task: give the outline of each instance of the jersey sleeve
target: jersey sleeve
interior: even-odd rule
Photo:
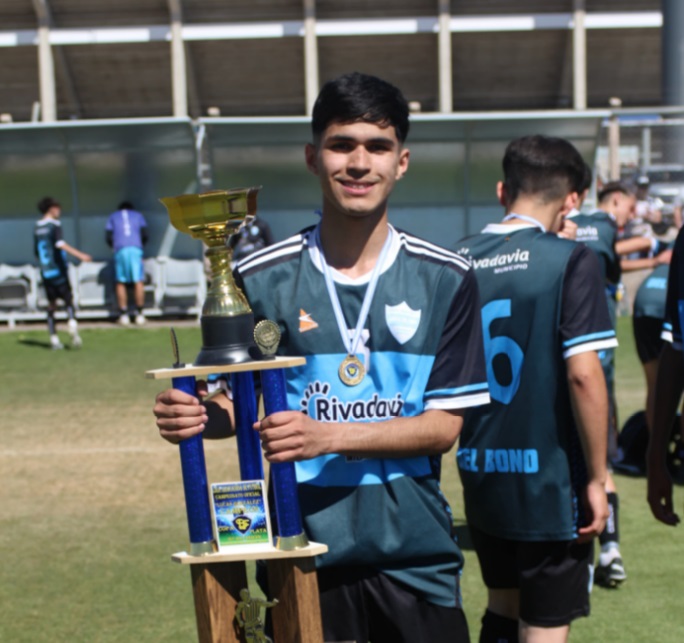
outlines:
[[[615,245],[617,241],[617,227],[611,223],[608,228],[606,239],[608,245],[609,257],[606,269],[606,278],[610,284],[618,284],[621,277],[621,260],[615,249]]]
[[[571,255],[565,272],[562,295],[560,331],[564,359],[583,352],[594,351],[617,347],[616,335],[608,310],[605,291],[598,260],[593,253],[584,246],[578,245]]]
[[[684,250],[684,228],[681,229],[677,237],[670,265],[666,301],[665,318],[661,338],[671,344],[673,348],[679,351],[683,351],[682,336],[682,326],[681,313],[684,308],[684,279],[682,275],[684,264],[682,254]]]
[[[55,248],[61,248],[65,243],[63,237],[61,225],[54,225],[52,228],[52,234]]]
[[[437,409],[452,410],[486,404],[490,402],[486,373],[479,293],[473,269],[468,269],[452,300],[435,356],[435,359],[425,392],[425,410]]]

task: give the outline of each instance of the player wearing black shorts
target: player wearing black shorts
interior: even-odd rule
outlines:
[[[65,304],[68,316],[68,326],[72,341],[72,347],[77,348],[82,345],[75,313],[72,291],[68,276],[67,253],[82,261],[91,261],[91,256],[71,246],[63,240],[60,220],[61,205],[51,197],[45,197],[36,205],[43,216],[36,224],[34,230],[34,251],[38,261],[48,302],[47,319],[51,349],[64,349],[56,330],[55,315],[58,300],[62,300]]]
[[[464,490],[466,515],[488,593],[488,606],[482,621],[480,641],[496,643],[548,636],[563,640],[573,619],[589,614],[589,585],[593,538],[603,529],[608,512],[605,492],[608,403],[606,387],[597,351],[617,345],[608,313],[598,260],[585,246],[558,237],[585,165],[577,150],[565,140],[532,135],[509,143],[503,160],[504,180],[496,186],[500,201],[507,211],[503,221],[459,242],[459,250],[471,259],[480,287],[488,380],[492,404],[467,412],[457,457]]]
[[[677,409],[684,390],[684,370],[682,329],[684,325],[684,229],[681,229],[676,239],[668,276],[665,315],[662,337],[664,342],[658,361],[655,390],[653,397],[653,409],[650,422],[651,428],[647,458],[648,480],[648,500],[652,513],[659,521],[671,526],[677,525],[680,519],[673,507],[673,486],[667,463],[671,432]]]

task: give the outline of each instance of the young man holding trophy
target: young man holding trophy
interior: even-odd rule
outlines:
[[[322,195],[321,223],[240,261],[234,274],[257,319],[275,320],[282,334],[279,355],[304,355],[307,364],[286,370],[289,411],[274,413],[254,424],[269,463],[295,462],[298,494],[308,538],[328,545],[330,552],[318,558],[318,576],[325,641],[389,642],[468,641],[468,629],[460,603],[459,578],[464,560],[453,536],[451,514],[439,487],[441,455],[452,448],[462,428],[464,409],[489,402],[476,280],[467,262],[456,254],[395,229],[388,223],[388,198],[409,167],[409,150],[403,145],[409,128],[407,102],[397,88],[379,79],[354,72],[324,85],[313,110],[313,142],[305,147],[307,168],[320,179]],[[231,401],[220,393],[205,405],[194,397],[171,388],[159,394],[154,409],[161,435],[173,444],[207,429],[207,435],[232,432],[225,419],[219,428],[208,408],[215,403],[232,414]]]

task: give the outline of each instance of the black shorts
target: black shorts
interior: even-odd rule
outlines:
[[[658,318],[645,316],[633,317],[633,332],[638,355],[642,364],[658,359],[664,341],[660,337],[662,330],[663,320]]]
[[[409,590],[381,573],[363,568],[347,567],[334,567],[318,569],[318,581],[325,643],[347,641],[366,643],[370,640],[374,643],[469,643],[469,634],[465,615],[461,607],[446,607],[429,603]]]
[[[533,626],[542,627],[558,627],[567,625],[576,618],[589,615],[589,590],[593,560],[593,543],[579,544],[573,541],[550,541],[534,542],[506,540],[489,535],[471,526],[470,533],[480,564],[483,580],[489,589],[518,589],[520,593],[520,619]]]
[[[67,306],[72,305],[73,301],[72,289],[68,280],[51,280],[45,279],[43,283],[48,301],[52,303],[59,299],[63,300]]]

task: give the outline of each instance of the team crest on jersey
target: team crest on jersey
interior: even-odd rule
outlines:
[[[412,310],[405,301],[397,305],[393,306],[385,305],[385,311],[386,323],[393,337],[402,345],[408,342],[415,334],[420,324],[422,310]]]
[[[300,402],[302,412],[317,420],[325,422],[369,421],[384,420],[399,416],[404,406],[404,401],[399,393],[391,399],[381,398],[375,392],[369,400],[344,401],[334,395],[330,395],[331,387],[329,383],[317,381],[308,385]]]

